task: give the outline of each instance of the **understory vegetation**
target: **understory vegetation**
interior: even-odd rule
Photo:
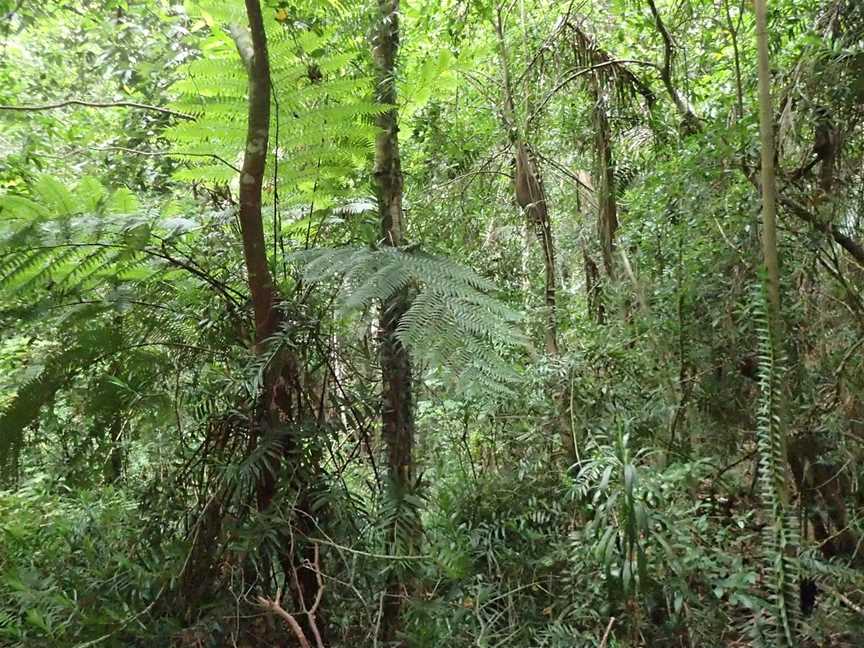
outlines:
[[[864,6],[859,0],[479,0],[0,0],[0,645],[15,648],[210,647],[391,648],[858,647],[864,642]]]

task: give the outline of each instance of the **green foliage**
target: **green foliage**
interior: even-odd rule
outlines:
[[[758,284],[754,300],[754,312],[759,343],[759,359],[760,399],[757,430],[761,495],[768,519],[764,533],[764,550],[770,576],[772,621],[775,626],[769,636],[771,645],[792,647],[797,645],[799,603],[797,582],[800,578],[797,555],[799,542],[795,529],[796,519],[788,504],[786,469],[787,462],[784,423],[785,413],[783,403],[784,356],[782,342],[777,336],[779,323],[772,320],[767,295],[762,284]]]
[[[371,118],[388,108],[372,102],[372,78],[356,72],[356,64],[361,55],[356,43],[339,41],[330,30],[298,30],[268,18],[266,22],[273,89],[270,132],[271,142],[266,177],[273,181],[268,190],[278,192],[281,206],[287,210],[313,204],[319,209],[333,206],[339,197],[357,195],[351,178],[370,162],[376,130]],[[185,66],[172,89],[178,96],[173,108],[197,116],[194,122],[179,123],[165,132],[175,148],[172,156],[187,163],[174,177],[185,182],[230,183],[235,180],[245,144],[247,73],[237,52],[231,29],[246,29],[245,14],[229,3],[201,2],[199,29],[210,31],[199,43],[203,55]]]
[[[25,359],[28,367],[23,379],[0,404],[0,465],[6,478],[14,473],[27,428],[38,429],[41,416],[56,404],[62,412],[71,404],[63,399],[81,388],[92,425],[85,424],[107,452],[105,428],[111,417],[126,408],[122,402],[150,403],[152,413],[160,412],[165,405],[155,386],[161,363],[167,359],[151,352],[158,348],[192,348],[200,319],[190,320],[183,315],[189,290],[201,285],[196,280],[209,277],[188,261],[177,261],[179,240],[199,227],[194,221],[177,217],[163,218],[141,206],[136,196],[124,187],[110,192],[93,177],[85,177],[72,189],[54,177],[42,176],[33,182],[27,196],[13,193],[0,197],[0,247],[3,257],[0,268],[0,319],[16,322],[16,330],[52,341],[33,346]],[[98,373],[107,372],[123,389],[106,392]],[[171,307],[161,304],[165,299],[176,300]]]
[[[30,378],[20,383],[15,394],[0,413],[0,475],[7,476],[14,473],[17,466],[17,459],[23,443],[25,429],[38,421],[43,408],[52,403],[60,390],[68,386],[82,368],[90,365],[101,356],[116,350],[118,339],[110,330],[100,329],[90,331],[71,342],[71,346],[64,349],[52,349],[44,359],[44,364],[35,364],[31,366]]]
[[[464,387],[477,386],[481,381],[485,389],[497,389],[506,393],[519,377],[512,367],[510,355],[527,341],[516,326],[521,314],[488,294],[496,289],[493,284],[471,270],[447,259],[420,252],[383,247],[379,249],[345,247],[301,252],[292,257],[303,265],[303,276],[307,281],[320,282],[334,277],[339,281],[337,303],[342,314],[354,310],[366,310],[408,288],[419,291],[397,326],[397,338],[421,361],[448,369]]]
[[[0,491],[0,643],[9,647],[71,646],[108,639],[108,646],[127,645],[142,638],[152,641],[168,634],[158,621],[142,634],[142,625],[150,621],[150,613],[157,605],[171,575],[171,561],[153,552],[144,539],[140,511],[127,493],[102,490],[95,492],[73,492],[62,483],[51,483],[45,476],[20,484],[15,491]]]
[[[317,0],[261,1],[271,57],[273,92],[263,226],[282,320],[262,353],[250,348],[253,326],[235,205],[247,120],[247,77],[233,38],[247,25],[243,2],[241,1],[4,3],[0,106],[42,105],[71,99],[135,102],[182,111],[194,119],[129,107],[0,110],[0,466],[6,491],[0,492],[0,646],[269,646],[286,642],[287,625],[264,617],[257,598],[283,592],[283,608],[306,623],[295,589],[302,576],[325,583],[318,615],[330,647],[380,645],[387,589],[402,580],[401,641],[413,647],[735,646],[857,646],[862,635],[861,481],[864,428],[861,270],[847,250],[864,236],[862,7],[851,0],[776,0],[769,16],[777,133],[784,334],[769,325],[763,294],[750,295],[759,257],[754,45],[752,14],[734,2],[655,0],[669,41],[644,3],[625,1],[587,5],[529,0],[500,8],[490,3],[402,2],[395,77],[406,239],[424,246],[379,247],[378,207],[372,199],[375,116],[394,107],[375,104],[370,35],[378,4]],[[416,429],[412,485],[389,484],[381,432],[380,307],[398,294],[407,307],[396,334],[413,356]],[[537,157],[556,247],[558,355],[534,352],[545,328],[544,265],[514,199],[512,156],[503,122],[505,62],[519,128]],[[598,262],[595,129],[598,100],[607,108],[617,215],[613,277]],[[685,100],[697,117],[688,133],[672,95]],[[561,457],[561,431],[573,435],[577,457]],[[814,609],[806,609],[809,582],[818,588]]]

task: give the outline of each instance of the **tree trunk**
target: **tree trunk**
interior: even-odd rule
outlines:
[[[824,558],[830,560],[839,557],[852,560],[859,568],[864,560],[856,553],[861,541],[849,523],[849,515],[846,503],[852,489],[844,466],[838,466],[824,459],[830,455],[830,449],[819,433],[809,432],[802,435],[790,443],[789,458],[792,474],[806,515],[812,525],[815,539]]]
[[[770,513],[770,525],[765,535],[775,564],[771,574],[776,602],[772,615],[783,645],[793,646],[797,644],[795,621],[798,604],[792,594],[795,583],[791,583],[793,562],[797,550],[792,529],[786,471],[788,453],[784,417],[782,377],[764,373],[761,381],[763,390],[775,391],[780,404],[773,404],[774,396],[770,393],[762,395],[769,400],[762,413],[768,420],[767,426],[776,430],[767,444],[760,440],[759,447],[761,456],[760,469],[768,473],[761,475],[765,497],[763,504]],[[783,343],[779,283],[779,270],[776,234],[776,188],[772,101],[766,11],[766,0],[755,0],[761,154],[762,240],[768,297],[767,320],[772,356],[779,357]],[[778,369],[771,364],[763,371],[772,372]],[[772,553],[775,548],[781,552],[779,559]]]
[[[275,294],[272,277],[268,267],[262,215],[262,189],[269,139],[270,105],[270,72],[266,36],[259,0],[245,0],[250,29],[232,28],[232,34],[248,74],[248,116],[246,146],[240,177],[239,202],[239,218],[248,282],[254,313],[256,350],[260,353],[262,343],[276,331],[277,321],[274,305]]]
[[[583,245],[582,250],[584,269],[586,298],[589,317],[598,324],[603,324],[605,321],[605,309],[602,297],[602,286],[598,266],[588,253],[587,248]]]
[[[254,348],[257,355],[265,352],[267,342],[279,329],[281,318],[277,304],[278,296],[268,264],[262,213],[262,192],[269,140],[271,82],[266,34],[259,0],[245,0],[249,29],[233,26],[231,33],[248,74],[248,117],[246,143],[240,177],[239,216],[245,263],[255,322]],[[301,403],[303,386],[299,361],[292,351],[286,350],[272,361],[266,371],[258,412],[257,436],[281,434],[284,460],[293,456],[294,445],[290,435],[283,435],[281,429],[285,423],[299,422],[303,417]],[[307,484],[297,483],[298,495],[293,528],[286,533],[285,542],[298,546],[299,559],[292,555],[281,556],[280,560],[291,589],[295,607],[305,610],[320,598],[321,580],[317,571],[320,567],[314,544],[307,542],[297,543],[291,539],[291,533],[302,539],[314,529]],[[264,470],[257,486],[258,509],[263,511],[269,508],[277,492],[280,464],[271,470]],[[325,635],[323,623],[309,615],[302,615],[298,621],[307,636]]]
[[[121,411],[117,411],[112,415],[110,425],[108,429],[110,448],[109,458],[106,465],[105,476],[106,482],[112,484],[118,483],[122,478],[124,454],[123,455],[122,441],[123,417]]]
[[[771,78],[767,31],[767,24],[765,0],[755,0],[757,26],[756,32],[758,55],[758,84],[761,151],[761,181],[763,229],[762,234],[764,263],[766,269],[770,310],[769,317],[776,326],[780,308],[779,283],[779,269],[776,236],[776,204],[777,196],[774,151],[773,116],[771,96]]]
[[[614,240],[618,225],[615,179],[611,142],[611,133],[607,116],[605,96],[596,80],[593,85],[595,104],[594,115],[595,157],[595,181],[598,209],[598,231],[606,274],[611,280],[615,277],[614,252]]]
[[[701,125],[690,102],[676,88],[672,80],[672,69],[675,53],[675,44],[658,10],[654,0],[647,0],[650,11],[654,19],[656,27],[661,37],[664,47],[664,56],[663,63],[659,70],[661,79],[667,91],[682,119],[681,128],[684,134],[692,134],[701,131]]]
[[[556,289],[557,271],[553,238],[542,177],[530,153],[530,147],[525,140],[517,122],[513,90],[511,85],[508,56],[501,8],[499,6],[495,26],[499,44],[499,55],[501,62],[504,88],[503,123],[514,151],[515,179],[515,191],[517,204],[523,209],[529,229],[533,229],[543,255],[545,283],[544,299],[546,312],[546,320],[544,337],[546,353],[556,357],[559,353],[557,338]]]
[[[515,164],[516,174],[515,189],[517,202],[524,211],[529,227],[533,229],[543,255],[545,283],[545,307],[546,313],[545,336],[545,347],[548,354],[554,356],[558,355],[556,303],[556,277],[557,271],[553,236],[547,208],[546,198],[541,176],[529,154],[525,143],[519,140],[515,143]]]
[[[413,451],[414,425],[410,361],[408,353],[396,336],[396,327],[410,304],[407,292],[403,290],[382,304],[379,335],[382,382],[382,436],[387,448],[390,493],[398,503],[413,485]],[[404,228],[402,204],[403,182],[399,152],[397,112],[394,107],[375,118],[380,131],[376,138],[374,180],[378,204],[382,241],[384,245],[396,247],[404,243]],[[396,106],[395,67],[399,43],[399,0],[378,0],[378,25],[374,40],[373,58],[376,69],[376,100],[382,104]],[[404,585],[395,571],[389,575],[381,623],[383,641],[394,642],[399,628]],[[412,547],[397,546],[394,526],[388,541],[388,553],[410,551]]]

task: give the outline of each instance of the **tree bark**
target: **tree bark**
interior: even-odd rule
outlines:
[[[545,348],[548,355],[556,356],[560,353],[557,340],[556,287],[557,271],[553,235],[542,177],[530,153],[530,148],[517,122],[513,89],[510,77],[508,57],[501,6],[498,7],[495,27],[499,45],[499,53],[502,69],[504,90],[503,113],[503,122],[509,140],[514,152],[515,180],[515,192],[517,204],[523,209],[529,228],[533,229],[543,254],[545,282],[544,300],[546,310],[545,339]]]
[[[268,264],[262,212],[262,193],[269,139],[271,84],[266,33],[259,0],[244,0],[249,24],[248,29],[232,25],[230,31],[248,73],[248,117],[246,143],[240,176],[239,217],[244,256],[255,322],[254,349],[257,354],[265,352],[268,340],[278,331],[282,319],[278,306],[278,296]],[[293,351],[285,350],[272,360],[266,371],[258,412],[258,436],[280,434],[285,422],[298,422],[303,418],[301,366]],[[295,543],[292,534],[304,539],[314,528],[307,483],[295,483],[298,493],[293,526],[285,535],[285,541],[298,546],[299,559],[292,554],[281,555],[280,560],[287,579],[294,575],[291,592],[295,605],[304,609],[313,601],[320,602],[322,588],[318,561],[311,563],[315,545],[309,542]],[[281,465],[276,465],[270,470],[264,470],[257,486],[258,510],[268,510],[276,495]],[[322,622],[314,624],[304,615],[299,621],[307,636],[312,636],[320,630],[323,636],[326,625]],[[283,460],[293,456],[294,444],[290,434],[281,439]]]
[[[771,78],[767,28],[766,0],[754,0],[756,19],[756,27],[761,164],[762,233],[763,256],[766,276],[768,303],[768,326],[771,331],[772,342],[778,353],[783,342],[779,282],[779,269],[776,228],[777,196],[772,102],[771,97]],[[775,511],[775,518],[772,522],[779,528],[778,533],[784,533],[790,498],[786,479],[777,479],[774,486],[779,503],[779,511]],[[788,462],[788,446],[784,422],[777,420],[780,451],[779,456],[783,457],[784,467]]]
[[[246,144],[240,178],[239,201],[239,218],[248,283],[254,312],[256,352],[261,352],[261,344],[276,331],[277,324],[274,303],[275,294],[272,277],[268,266],[262,216],[262,191],[269,137],[270,107],[270,72],[266,36],[259,0],[245,0],[250,30],[234,27],[230,31],[248,73],[248,116]]]
[[[542,176],[533,158],[529,144],[517,120],[513,89],[511,81],[502,7],[498,6],[494,25],[498,41],[504,88],[502,122],[513,150],[515,177],[514,188],[516,201],[523,211],[528,229],[533,229],[543,255],[545,288],[544,292],[545,314],[544,339],[545,351],[552,359],[561,356],[557,336],[557,268],[552,228]],[[569,463],[577,460],[576,446],[562,392],[550,384],[551,397],[557,410],[552,418],[550,431],[560,438],[565,455]]]
[[[397,325],[409,306],[409,295],[403,290],[382,304],[379,335],[382,382],[382,436],[387,448],[390,493],[398,501],[413,485],[413,469],[414,418],[412,396],[412,372],[408,352],[396,336]],[[397,109],[393,108],[376,117],[376,124],[380,130],[376,138],[374,177],[379,212],[381,240],[384,245],[396,247],[404,243],[404,215],[402,207],[403,183],[399,150]],[[376,99],[380,104],[396,106],[395,70],[399,43],[399,0],[378,0],[378,24],[374,40],[373,57],[376,70]],[[395,571],[388,578],[381,623],[383,642],[394,642],[399,629],[404,585]],[[412,549],[397,546],[394,528],[388,541],[388,553],[404,552]]]
[[[606,109],[606,101],[597,81],[591,83],[594,93],[595,180],[598,210],[598,231],[606,274],[611,279],[615,279],[614,251],[615,247],[614,241],[618,226],[614,163],[612,156],[611,135]]]
[[[764,262],[767,274],[768,294],[771,312],[769,316],[776,325],[780,309],[779,274],[776,233],[776,211],[777,195],[775,165],[775,154],[771,92],[771,79],[767,32],[767,24],[765,0],[755,0],[756,18],[756,33],[758,57],[758,86],[761,153],[761,173],[762,219],[763,223],[762,238]]]
[[[582,250],[585,280],[585,291],[589,317],[598,324],[603,324],[605,321],[605,308],[602,296],[602,286],[598,266],[588,253],[587,248],[583,245]]]
[[[557,270],[553,237],[548,212],[545,192],[540,174],[528,152],[526,144],[519,139],[515,144],[516,151],[515,156],[516,179],[515,188],[517,202],[525,213],[529,227],[533,229],[543,255],[545,286],[545,347],[548,355],[558,356],[556,301],[557,303],[556,282]]]

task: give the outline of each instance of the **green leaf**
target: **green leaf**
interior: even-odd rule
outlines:
[[[0,214],[4,219],[11,218],[26,220],[33,220],[47,217],[50,213],[45,207],[25,197],[13,195],[0,196]]]
[[[89,176],[85,176],[78,184],[76,191],[76,195],[81,204],[84,211],[91,212],[97,212],[100,208],[107,192],[104,186],[95,177]]]
[[[109,213],[126,214],[132,214],[137,212],[140,207],[138,199],[132,191],[124,187],[114,191],[109,198],[106,206]]]
[[[46,208],[51,212],[57,215],[72,215],[78,211],[78,206],[76,201],[71,193],[66,186],[54,177],[45,175],[40,177],[33,185],[33,190],[38,196]]]
[[[25,613],[25,618],[28,623],[42,630],[48,634],[51,634],[51,629],[48,621],[36,608],[29,608]]]

